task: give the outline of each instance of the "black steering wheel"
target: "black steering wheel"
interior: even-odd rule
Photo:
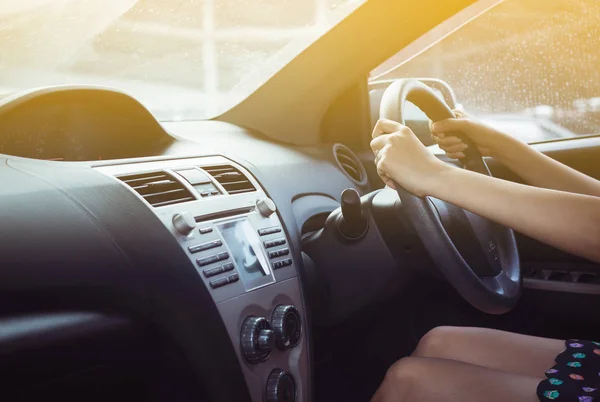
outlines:
[[[432,197],[417,197],[395,183],[404,210],[429,254],[444,276],[469,303],[480,310],[492,314],[501,314],[513,309],[522,292],[522,281],[518,251],[513,231],[482,217],[446,202]],[[404,105],[407,100],[416,105],[434,122],[455,116],[451,109],[426,85],[414,79],[397,80],[387,88],[383,96],[380,108],[380,117],[405,124],[404,115]],[[462,133],[453,133],[469,145],[462,163],[464,168],[491,176],[490,172],[483,158],[471,140]]]

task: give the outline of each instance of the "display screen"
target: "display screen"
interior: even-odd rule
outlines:
[[[268,263],[260,245],[260,241],[256,231],[247,219],[243,219],[224,223],[217,226],[225,240],[236,263],[241,280],[247,284],[253,280],[270,274]]]

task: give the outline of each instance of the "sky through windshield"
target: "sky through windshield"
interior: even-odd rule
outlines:
[[[78,84],[110,86],[127,92],[142,102],[161,120],[180,120],[209,118],[225,111],[248,95],[305,48],[366,0],[52,0],[3,0],[0,10],[0,95],[34,87],[63,84]]]

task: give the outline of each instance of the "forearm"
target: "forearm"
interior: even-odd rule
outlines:
[[[551,158],[535,150],[526,144],[512,138],[506,145],[506,149],[494,155],[495,159],[502,163],[525,180],[525,182],[534,186],[580,194],[585,194],[600,197],[600,181],[599,181],[558,162]]]
[[[431,195],[488,218],[538,240],[563,250],[595,261],[600,262],[600,198],[596,197],[528,186],[493,178],[457,168],[448,168],[433,180]]]

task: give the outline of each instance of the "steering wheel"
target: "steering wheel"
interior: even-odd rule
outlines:
[[[481,311],[492,314],[501,314],[509,311],[515,306],[522,292],[522,281],[518,251],[513,231],[492,221],[446,202],[432,197],[419,197],[414,195],[395,183],[404,211],[434,262],[448,281],[466,301]],[[434,122],[455,116],[451,109],[427,86],[415,79],[404,79],[393,82],[384,93],[380,108],[380,117],[405,124],[404,115],[405,101],[410,101],[418,107]],[[464,168],[492,176],[477,148],[470,139],[460,132],[451,135],[459,137],[468,145],[465,156],[461,161]]]

